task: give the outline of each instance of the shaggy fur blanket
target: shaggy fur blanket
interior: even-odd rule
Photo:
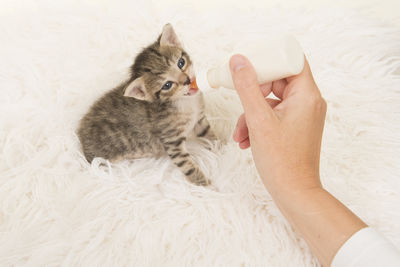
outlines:
[[[359,12],[341,9],[286,9],[280,8],[239,10],[232,8],[191,11],[189,5],[175,5],[168,9],[160,8],[155,2],[139,1],[113,2],[40,0],[24,5],[17,1],[3,2],[0,20],[0,266],[319,266],[318,262],[302,239],[285,220],[258,178],[250,152],[240,150],[232,139],[232,131],[242,108],[235,91],[224,89],[205,91],[206,109],[212,125],[222,144],[209,151],[196,141],[191,143],[189,149],[204,172],[213,182],[215,189],[191,185],[168,158],[135,160],[113,164],[98,158],[90,165],[84,160],[75,131],[80,118],[97,98],[128,77],[128,67],[139,50],[154,40],[168,21],[172,24],[198,69],[210,67],[219,62],[244,42],[253,42],[265,35],[272,36],[283,32],[293,34],[304,48],[317,82],[328,105],[321,159],[321,175],[324,186],[365,221],[383,233],[399,248],[400,240],[400,28],[366,17]]]

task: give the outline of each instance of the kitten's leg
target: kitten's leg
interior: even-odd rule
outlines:
[[[188,153],[186,149],[185,143],[186,139],[185,137],[176,137],[169,140],[164,140],[164,146],[165,150],[171,159],[177,167],[179,167],[189,181],[197,185],[201,185],[205,186],[211,184],[211,183],[205,176],[198,166],[192,159]]]
[[[204,137],[210,140],[217,140],[217,138],[213,132],[210,128],[210,125],[207,119],[204,114],[203,114],[196,124],[194,128],[194,131],[197,137]]]

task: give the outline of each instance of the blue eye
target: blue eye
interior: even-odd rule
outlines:
[[[173,82],[169,81],[165,83],[161,89],[164,90],[168,90],[172,87],[172,83]]]
[[[181,70],[185,64],[185,62],[184,58],[180,58],[178,61],[177,67],[178,66]]]

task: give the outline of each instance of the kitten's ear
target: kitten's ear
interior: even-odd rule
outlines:
[[[160,46],[173,46],[177,47],[182,48],[182,45],[178,39],[178,38],[174,30],[173,29],[172,25],[168,23],[163,27],[163,31],[160,37],[159,43],[160,41]]]
[[[124,95],[126,97],[132,97],[140,100],[144,100],[148,101],[151,100],[151,99],[146,90],[142,76],[134,80],[125,88]]]

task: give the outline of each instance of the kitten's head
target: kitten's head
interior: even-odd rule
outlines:
[[[156,100],[164,101],[168,100],[172,100],[184,97],[190,97],[197,93],[197,88],[191,88],[191,83],[194,78],[194,72],[192,63],[189,56],[184,50],[173,29],[170,24],[166,24],[163,28],[163,30],[157,41],[144,49],[136,58],[131,70],[131,78],[126,87],[124,92],[124,96],[129,97],[133,97],[137,99],[152,102]]]

